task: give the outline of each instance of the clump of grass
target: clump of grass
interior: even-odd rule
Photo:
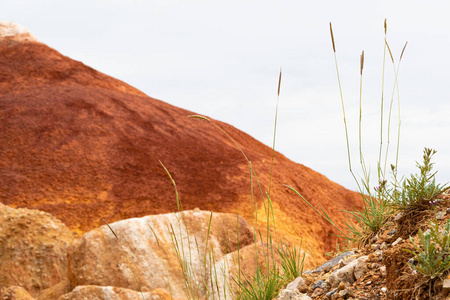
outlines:
[[[338,228],[321,207],[321,213],[313,207],[318,213],[337,228],[342,233],[342,237],[350,241],[359,246],[364,245],[379,231],[386,222],[389,216],[392,212],[392,207],[386,198],[381,197],[379,192],[375,193],[371,190],[370,179],[370,175],[364,157],[362,147],[362,93],[363,81],[364,59],[364,51],[362,51],[360,58],[360,78],[359,101],[359,126],[358,140],[359,160],[362,171],[362,175],[361,180],[358,180],[352,168],[348,131],[345,111],[344,100],[340,78],[336,52],[336,45],[333,32],[332,24],[330,22],[330,32],[337,76],[341,102],[346,140],[348,165],[351,173],[357,185],[360,194],[363,200],[363,209],[347,211],[347,220],[344,220],[346,235],[342,229]],[[385,43],[383,63],[381,104],[380,147],[379,160],[377,163],[379,180],[384,177],[384,173],[381,169],[383,134],[383,114],[384,92],[385,62],[386,50],[387,47],[390,53],[386,39],[387,29],[387,23],[385,19],[384,25],[385,37]],[[393,57],[391,53],[392,61],[394,66],[395,76],[394,88],[389,111],[388,130],[388,144],[386,148],[386,160],[389,146],[389,135],[391,114],[395,88],[398,92],[397,80],[399,67],[395,68]],[[312,206],[303,196],[302,199]],[[400,127],[400,110],[399,112],[399,129]],[[403,55],[404,49],[403,50],[400,59]],[[301,196],[298,192],[294,190],[297,194]],[[398,143],[397,144],[397,154],[398,152]],[[288,187],[292,190],[294,188]]]
[[[236,295],[236,299],[243,300],[271,300],[276,297],[279,291],[285,283],[282,276],[279,271],[278,267],[274,267],[265,274],[258,268],[255,275],[248,278],[243,276],[241,280],[237,280],[234,277],[235,282],[239,289],[239,293]]]
[[[160,162],[174,187],[178,210],[176,216],[179,234],[177,234],[172,224],[167,224],[171,239],[171,247],[176,256],[182,272],[184,287],[185,298],[190,300],[198,299],[202,299],[204,294],[209,299],[215,299],[215,294],[220,298],[221,290],[219,286],[218,276],[218,272],[215,266],[216,262],[213,250],[209,244],[210,233],[213,214],[211,211],[207,231],[205,239],[205,247],[203,255],[203,259],[201,267],[203,268],[203,274],[199,276],[196,271],[195,262],[192,256],[192,251],[196,250],[200,258],[201,252],[197,240],[195,239],[195,249],[191,249],[191,237],[187,228],[185,225],[186,234],[184,237],[183,234],[181,218],[183,217],[182,206],[179,196],[176,184],[167,168]],[[226,289],[223,289],[224,297],[226,300]],[[187,246],[184,242],[185,237],[187,240]],[[150,227],[153,233],[155,231]]]
[[[304,263],[306,256],[306,252],[302,252],[302,242],[301,242],[298,249],[294,244],[291,248],[287,243],[281,243],[277,249],[277,251],[280,256],[281,261],[282,275],[284,278],[284,280],[288,282],[293,280],[300,276],[302,276]]]
[[[376,198],[371,195],[362,195],[364,206],[362,210],[355,210],[347,211],[347,221],[344,221],[346,228],[349,232],[349,240],[356,245],[361,246],[367,244],[372,237],[377,234],[386,222],[388,217],[392,211],[391,205],[385,200]]]

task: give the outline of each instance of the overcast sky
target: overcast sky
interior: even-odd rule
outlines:
[[[40,41],[70,57],[136,87],[150,96],[180,107],[229,123],[268,145],[272,143],[278,75],[281,66],[283,70],[279,109],[276,149],[294,161],[306,165],[350,189],[357,189],[349,171],[341,104],[329,31],[329,21],[333,23],[338,61],[347,115],[353,166],[356,173],[361,174],[358,163],[359,69],[361,50],[365,51],[362,97],[363,150],[366,162],[375,175],[380,141],[380,113],[384,36],[383,19],[388,21],[388,41],[397,64],[404,42],[409,41],[402,60],[398,78],[401,106],[401,127],[399,173],[408,175],[416,170],[414,161],[421,160],[423,147],[438,149],[435,159],[439,181],[450,181],[450,56],[450,20],[446,1],[189,1],[99,1],[35,1],[1,0],[0,5],[0,19],[17,22],[29,29]],[[394,75],[392,64],[387,56],[385,83],[385,121],[393,89]],[[395,153],[398,118],[395,98],[392,121],[390,154]],[[395,156],[388,156],[388,164],[394,162]]]

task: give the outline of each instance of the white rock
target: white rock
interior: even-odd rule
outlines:
[[[305,286],[305,280],[301,277],[297,277],[295,280],[288,284],[286,288],[288,290],[293,290],[291,291],[299,290],[304,284]]]
[[[37,38],[27,29],[21,25],[13,22],[7,21],[0,21],[0,39],[6,38],[11,39],[18,41],[23,41],[38,42]]]
[[[392,243],[392,246],[394,246],[400,243],[403,239],[400,237],[398,238],[397,239],[397,240]]]
[[[363,276],[365,271],[366,271],[366,262],[368,258],[368,256],[364,256],[357,259],[356,264],[354,270],[354,276],[356,280],[357,280]]]
[[[380,271],[383,277],[387,275],[386,266],[381,266],[380,269]]]
[[[364,268],[363,267],[368,258],[368,256],[363,256],[359,258],[355,260],[354,260],[347,265],[335,271],[330,275],[329,280],[330,283],[333,287],[341,282],[345,282],[352,283],[355,281],[355,267],[358,266],[357,270],[357,276],[362,276]]]

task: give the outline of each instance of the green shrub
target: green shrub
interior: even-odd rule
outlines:
[[[432,200],[448,188],[448,184],[436,184],[435,178],[436,172],[432,172],[432,170],[434,163],[431,163],[431,158],[437,151],[425,147],[423,154],[423,163],[422,165],[416,162],[416,164],[420,171],[420,174],[415,175],[411,173],[410,178],[398,181],[394,167],[391,167],[393,175],[392,188],[385,182],[387,181],[381,182],[379,189],[383,198],[388,199],[397,210],[416,209],[428,209],[433,205]]]
[[[415,249],[412,251],[408,249],[403,250],[414,255],[414,260],[418,263],[416,264],[410,263],[411,267],[418,271],[421,274],[430,279],[442,276],[447,271],[450,269],[450,239],[449,235],[450,231],[450,219],[446,223],[442,232],[439,231],[439,226],[438,221],[430,222],[431,227],[430,227],[429,231],[423,232],[422,230],[418,230],[419,246],[411,236],[410,239]]]

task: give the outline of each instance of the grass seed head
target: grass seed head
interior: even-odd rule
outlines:
[[[188,118],[201,119],[201,120],[210,121],[209,119],[203,116],[197,115],[189,115]]]
[[[281,82],[282,72],[282,68],[280,68],[279,79],[278,86],[278,90],[277,94],[279,97],[280,91]]]
[[[330,32],[332,41],[333,51],[336,52],[335,47],[334,37],[332,27],[331,21],[330,23]]]
[[[404,46],[400,56],[400,60],[401,60],[406,47],[408,43],[407,41]]]
[[[364,64],[364,52],[363,50],[361,56],[360,69],[360,73],[362,76]]]

